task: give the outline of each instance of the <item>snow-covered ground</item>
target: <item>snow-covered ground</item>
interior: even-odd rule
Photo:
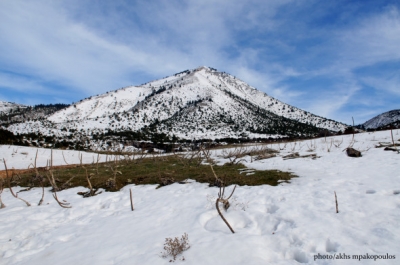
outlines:
[[[80,187],[58,192],[59,199],[69,202],[72,208],[66,209],[59,206],[47,191],[44,205],[36,206],[42,194],[39,188],[20,193],[20,197],[32,203],[31,207],[12,197],[8,189],[3,190],[2,199],[7,207],[0,210],[0,264],[169,264],[170,259],[162,257],[165,238],[181,237],[185,232],[189,236],[190,248],[183,253],[184,261],[176,260],[180,264],[400,264],[400,154],[373,147],[380,142],[391,142],[390,131],[356,134],[354,148],[363,151],[363,158],[349,158],[342,150],[348,146],[352,136],[348,136],[320,139],[294,144],[280,145],[282,156],[296,150],[301,154],[311,154],[306,150],[310,148],[321,158],[303,158],[284,160],[280,157],[252,162],[251,157],[245,157],[247,167],[257,169],[277,169],[293,172],[300,177],[275,187],[266,185],[255,187],[241,186],[236,188],[230,207],[224,215],[236,233],[232,234],[215,210],[215,200],[219,190],[200,183],[175,184],[158,189],[153,185],[128,185],[119,192],[104,192],[97,196],[84,199],[76,193],[87,189]],[[129,193],[132,189],[135,211],[130,210]],[[334,190],[337,194],[339,213],[336,214]],[[226,161],[217,155],[219,151],[213,154],[220,164]],[[76,153],[71,152],[66,159],[75,160]],[[400,140],[399,130],[394,132],[395,139]],[[234,187],[226,187],[228,195]],[[12,158],[6,158],[7,162],[12,164]],[[49,158],[48,154],[43,154],[45,160]]]
[[[86,164],[90,163],[103,162],[112,160],[115,156],[105,155],[99,155],[95,153],[70,150],[54,150],[42,148],[7,145],[0,145],[0,170],[5,170],[3,159],[6,161],[7,168],[12,169],[27,169],[34,166],[36,157],[36,167],[44,167],[50,164],[50,160],[54,166],[57,166],[73,164],[80,164],[81,162]],[[36,156],[36,151],[37,153],[37,159]]]

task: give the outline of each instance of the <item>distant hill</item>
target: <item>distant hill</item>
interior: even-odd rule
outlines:
[[[369,120],[363,124],[362,123],[363,128],[368,129],[376,129],[387,126],[392,124],[396,125],[400,125],[400,109],[396,109],[398,110],[393,110],[380,114]]]
[[[59,110],[70,106],[66,104],[41,104],[33,106],[29,106],[13,103],[0,101],[0,124],[6,124],[11,123],[22,122],[44,118],[45,118]]]
[[[0,101],[0,115],[7,115],[7,114],[19,111],[20,110],[29,107],[24,105],[18,104],[11,102]]]

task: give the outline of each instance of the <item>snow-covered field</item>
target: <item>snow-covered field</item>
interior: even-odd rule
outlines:
[[[61,208],[52,197],[50,191],[45,194],[44,205],[36,206],[42,194],[39,188],[20,193],[20,197],[32,203],[31,207],[12,197],[8,189],[3,190],[2,199],[7,207],[0,210],[0,264],[169,264],[170,259],[162,257],[165,238],[181,237],[185,232],[189,236],[190,248],[175,263],[186,264],[400,264],[400,154],[373,147],[380,142],[391,142],[390,131],[356,134],[354,148],[363,151],[363,158],[349,158],[342,150],[348,146],[352,135],[321,139],[294,144],[287,144],[281,155],[296,151],[302,154],[308,154],[307,149],[314,148],[320,159],[303,158],[284,160],[280,157],[256,161],[246,157],[245,166],[256,169],[277,169],[293,172],[300,177],[275,187],[265,185],[256,187],[241,186],[236,188],[230,207],[224,215],[236,233],[232,234],[215,210],[215,200],[219,190],[200,183],[175,184],[158,189],[153,185],[128,185],[119,192],[104,192],[97,196],[83,199],[77,192],[87,190],[83,187],[60,191],[57,196],[73,205],[70,209]],[[2,146],[0,152],[10,165],[17,167],[23,160],[20,156],[23,149],[19,147],[13,158],[4,151],[9,146]],[[63,152],[67,160],[78,162],[78,152]],[[46,162],[50,155],[40,148],[38,157]],[[132,189],[135,211],[130,210],[129,193]],[[339,213],[336,214],[334,190],[337,194]],[[396,140],[400,140],[399,129],[393,133]],[[26,159],[34,159],[35,152],[29,152]],[[214,157],[221,163],[226,161],[214,153]],[[93,154],[90,154],[85,162],[91,163]],[[339,148],[334,146],[343,140]],[[227,187],[228,194],[233,187]]]
[[[6,161],[7,168],[12,169],[27,169],[34,166],[36,158],[36,167],[45,167],[50,164],[50,160],[54,166],[59,166],[73,164],[80,164],[81,162],[86,164],[90,163],[103,162],[112,160],[115,156],[105,155],[99,155],[95,153],[77,151],[73,150],[55,150],[40,148],[6,145],[0,145],[0,170],[5,170],[3,159]],[[37,152],[37,159],[36,157]]]

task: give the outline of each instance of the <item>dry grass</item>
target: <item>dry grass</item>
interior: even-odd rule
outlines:
[[[66,167],[51,167],[51,174],[59,190],[79,186],[87,187],[92,191],[101,188],[110,191],[117,191],[128,184],[158,184],[163,187],[163,180],[167,179],[171,182],[183,182],[189,178],[201,183],[209,183],[212,187],[215,182],[215,177],[209,166],[199,163],[198,159],[193,159],[192,157],[172,156],[166,156],[160,157],[154,156],[135,160],[116,160],[105,163],[95,163],[87,165],[70,165]],[[279,180],[289,181],[294,175],[288,172],[282,172],[277,170],[255,171],[251,175],[241,174],[240,170],[245,168],[242,164],[226,164],[222,166],[214,166],[215,173],[219,176],[224,177],[227,182],[227,186],[232,184],[253,186],[266,184],[274,186],[277,185]],[[38,180],[38,174],[45,176],[49,174],[47,170],[38,171],[35,167],[18,173],[18,177],[11,181],[11,185],[15,186],[18,185],[24,187],[40,187],[43,185]],[[90,185],[87,177],[90,176]],[[47,181],[44,185],[50,185]]]

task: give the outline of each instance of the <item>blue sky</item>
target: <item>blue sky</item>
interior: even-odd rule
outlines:
[[[137,85],[200,66],[210,66],[234,75],[258,89],[282,101],[316,114],[350,124],[353,116],[357,125],[385,111],[400,108],[400,0],[382,1],[259,0],[224,0],[181,1],[177,0],[131,1],[70,0],[50,1],[42,0],[34,1],[6,0],[0,2],[0,100],[32,105],[42,103],[72,103],[83,98],[130,85]]]

